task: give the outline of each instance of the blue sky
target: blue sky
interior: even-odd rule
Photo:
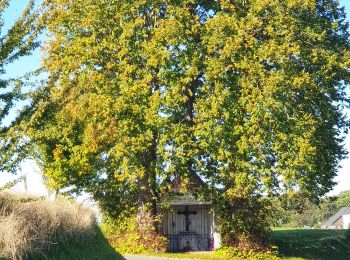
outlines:
[[[30,56],[22,58],[6,67],[6,78],[11,78],[21,76],[28,72],[32,71],[39,67],[41,59],[40,50],[38,49]],[[22,171],[18,174],[29,174],[29,182],[28,184],[30,192],[38,194],[46,194],[45,188],[42,184],[42,180],[40,175],[40,171],[34,163],[30,162],[26,162],[23,164]],[[341,168],[338,175],[335,180],[338,183],[330,194],[333,195],[345,190],[350,190],[350,158],[341,161]],[[24,0],[10,0],[10,7],[6,11],[3,17],[5,24],[5,31],[15,19],[19,17],[22,11],[25,7],[28,1]],[[0,177],[0,186],[10,180],[14,178],[14,176],[4,173],[2,173]],[[341,5],[345,6],[348,18],[350,21],[350,0],[340,0]],[[350,133],[346,139],[346,148],[350,153]],[[23,187],[19,185],[17,189],[22,191]],[[40,3],[40,0],[36,1]]]
[[[41,58],[39,48],[33,52],[33,55],[21,58],[20,60],[11,64],[6,67],[6,77],[9,78],[21,76],[28,72],[32,71],[40,67]],[[25,8],[28,2],[27,0],[10,0],[10,4],[9,8],[5,12],[3,17],[5,24],[2,30],[6,31],[21,14]]]

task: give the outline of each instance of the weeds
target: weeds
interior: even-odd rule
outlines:
[[[96,224],[94,216],[92,212],[81,205],[73,203],[65,199],[61,199],[55,202],[37,198],[11,195],[6,193],[0,193],[0,257],[12,259],[26,259],[29,255],[44,256],[50,250],[54,250],[73,242],[82,242],[90,240],[94,237]]]

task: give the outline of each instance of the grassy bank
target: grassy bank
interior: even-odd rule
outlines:
[[[333,230],[311,229],[275,229],[272,233],[272,244],[278,248],[278,258],[292,260],[314,259],[321,260],[345,260],[350,259],[350,230]],[[168,253],[160,254],[156,255],[171,258],[201,259],[222,260],[231,259],[238,260],[243,258],[236,257],[236,258],[215,255],[215,252],[193,252],[191,253]],[[260,259],[270,259],[269,257],[267,258],[257,258]]]
[[[42,198],[10,195],[0,192],[0,259],[27,259],[38,260],[42,259],[59,260],[86,260],[101,259],[112,260],[125,259],[113,249],[97,225],[91,211],[71,201],[62,199],[56,202],[49,202]],[[293,229],[275,229],[272,233],[271,242],[277,248],[278,258],[291,260],[300,259],[324,259],[341,260],[350,259],[350,230]],[[243,258],[222,255],[218,255],[214,252],[193,252],[189,253],[171,253],[153,254],[161,257],[174,258],[224,260],[233,259],[237,260]],[[260,257],[259,259],[272,259]]]
[[[180,259],[184,259],[203,260],[240,260],[243,258],[234,258],[226,256],[219,256],[214,252],[189,252],[185,253],[167,253],[151,254],[147,254],[147,256],[152,256],[168,258]]]
[[[284,258],[303,259],[324,259],[341,260],[350,259],[350,230],[333,230],[311,229],[281,229],[277,230],[274,230],[272,234],[272,243],[278,247],[279,256]]]
[[[44,259],[63,259],[68,260],[91,259],[124,259],[112,249],[96,224],[95,217],[92,211],[71,200],[61,198],[54,202],[45,199],[41,197],[32,197],[0,192],[0,259],[31,259],[35,260]]]
[[[51,252],[46,259],[49,260],[103,260],[123,260],[124,258],[117,252],[112,248],[100,230],[97,227],[96,234],[94,239],[87,243],[82,244],[77,243],[73,243],[54,252]],[[32,260],[37,260],[37,258],[33,258]]]

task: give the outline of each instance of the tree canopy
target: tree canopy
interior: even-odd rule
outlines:
[[[6,75],[6,66],[22,57],[30,54],[39,44],[37,37],[41,27],[36,22],[39,15],[39,10],[34,10],[35,6],[35,0],[30,0],[18,19],[11,24],[4,24],[4,15],[11,1],[7,0],[2,0],[0,3],[0,88],[0,132],[1,138],[0,145],[1,159],[0,157],[1,170],[15,171],[19,162],[28,156],[28,150],[23,148],[26,146],[23,137],[24,133],[16,130],[17,121],[22,121],[23,118],[14,118],[14,113],[10,114],[18,103],[18,101],[25,99],[25,94],[23,91],[23,84],[17,79],[9,79]]]
[[[274,198],[273,202],[276,210],[274,220],[275,218],[274,226],[281,227],[302,227],[306,226],[320,228],[327,220],[338,212],[341,208],[350,206],[350,191],[344,191],[337,195],[338,196],[333,196],[321,198],[320,203],[316,203],[308,198],[300,194],[296,193],[292,196],[288,198],[282,197]]]
[[[344,88],[349,82],[349,34],[344,11],[335,0],[253,0],[231,1],[179,0],[175,1],[159,0],[126,1],[122,0],[101,1],[95,0],[81,1],[48,0],[44,3],[46,24],[50,39],[45,47],[44,67],[49,76],[47,82],[31,94],[32,103],[21,112],[24,119],[15,130],[24,133],[31,143],[33,153],[42,164],[45,174],[54,188],[73,187],[76,191],[84,190],[92,193],[104,210],[113,216],[146,208],[155,216],[158,203],[171,192],[171,183],[176,179],[181,181],[183,193],[191,187],[191,192],[213,200],[221,214],[224,243],[236,243],[237,234],[253,234],[266,227],[268,207],[264,198],[293,191],[301,191],[311,198],[318,198],[328,192],[334,185],[333,178],[337,172],[339,162],[345,155],[342,133],[348,127],[341,108],[349,101]],[[254,211],[261,224],[241,222],[249,211]],[[193,189],[192,182],[202,179],[207,185]]]

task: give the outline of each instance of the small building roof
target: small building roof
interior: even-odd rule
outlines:
[[[348,214],[350,214],[350,207],[344,207],[342,208],[336,213],[332,216],[324,223],[323,228],[327,228],[328,227],[333,226],[334,223],[342,216]]]
[[[201,201],[197,200],[194,196],[190,195],[186,194],[188,195],[179,196],[175,196],[175,197],[171,199],[170,204],[171,205],[173,206],[178,205],[211,205],[212,203],[208,201]]]

